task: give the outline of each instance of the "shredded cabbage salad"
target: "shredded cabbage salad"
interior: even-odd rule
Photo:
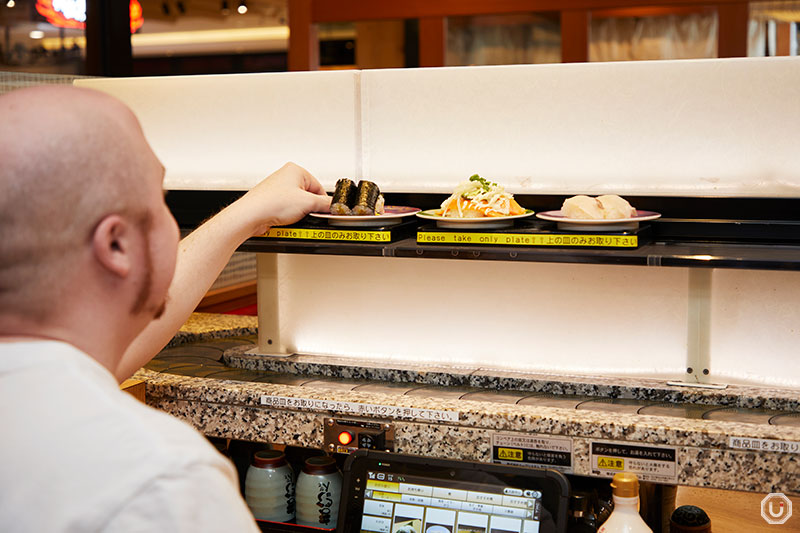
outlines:
[[[459,216],[463,216],[462,208],[469,207],[468,203],[458,201],[459,197],[481,206],[486,211],[492,211],[504,215],[510,214],[513,195],[504,191],[504,187],[475,174],[466,181],[456,186],[452,195],[441,204],[442,213],[447,212],[455,200]]]

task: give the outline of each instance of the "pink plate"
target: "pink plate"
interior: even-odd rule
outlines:
[[[541,219],[558,223],[559,229],[567,230],[586,231],[610,231],[636,229],[640,222],[654,220],[660,218],[661,214],[650,211],[637,210],[637,216],[629,218],[617,219],[578,219],[568,218],[563,215],[560,210],[537,213],[536,216]]]
[[[381,215],[335,215],[328,213],[310,213],[309,216],[328,220],[328,224],[334,226],[366,227],[371,226],[381,226],[397,224],[405,217],[411,216],[420,211],[419,208],[403,206],[387,206],[384,207],[385,212]]]

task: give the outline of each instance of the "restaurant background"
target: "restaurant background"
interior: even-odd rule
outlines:
[[[144,76],[284,71],[288,69],[289,6],[286,0],[131,0],[131,60],[112,43],[128,38],[116,31],[111,19],[121,15],[93,7],[106,3],[72,0],[5,0],[0,5],[0,69],[7,71],[81,75],[109,75],[101,64],[87,65],[86,21],[99,34],[97,39],[117,63],[131,61],[124,75]],[[680,5],[628,6],[626,1],[597,3],[621,7],[589,10],[588,61],[709,58],[718,57],[717,36],[720,29],[720,17],[715,6],[692,2]],[[441,66],[541,63],[562,62],[562,18],[556,10],[517,13],[449,16],[444,23],[445,52]],[[419,18],[326,22],[317,24],[320,68],[375,68],[420,66],[419,46],[420,28]],[[800,2],[750,2],[746,27],[746,56],[797,55],[797,21],[800,17]]]
[[[127,35],[119,31],[121,10],[99,9],[106,3],[87,0],[3,0],[0,4],[0,92],[38,83],[69,83],[77,76],[153,76],[287,71],[288,67],[289,25],[289,0],[131,0],[129,5],[130,27],[130,50],[125,49]],[[687,5],[628,6],[626,1],[604,3],[622,7],[595,9],[589,12],[586,55],[589,61],[718,58],[719,15],[715,6],[691,2]],[[558,11],[445,16],[442,66],[559,63],[562,59],[562,21]],[[404,19],[328,22],[317,25],[321,69],[420,67],[420,20]],[[751,57],[797,55],[800,2],[792,1],[749,2],[746,26],[746,54]],[[202,310],[254,313],[255,255],[238,252],[201,306]],[[95,28],[94,47],[104,49],[87,62],[86,21]],[[351,11],[358,12],[358,2],[349,2]]]
[[[77,76],[149,76],[288,71],[288,3],[247,1],[247,13],[239,14],[239,2],[151,1],[141,0],[142,24],[132,36],[129,72],[115,70],[126,58],[112,54],[87,66],[87,36],[85,30],[74,28],[60,29],[45,21],[33,0],[0,3],[0,23],[3,27],[0,91],[37,83],[69,83]],[[710,58],[720,56],[717,37],[721,23],[715,9],[691,6],[674,12],[646,8],[623,12],[610,8],[591,13],[586,57],[591,61]],[[443,66],[559,62],[563,59],[562,20],[554,13],[521,13],[496,15],[462,15],[447,17]],[[321,69],[407,67],[421,66],[420,22],[410,19],[319,23],[319,63]],[[797,55],[796,3],[753,3],[749,7],[746,54],[750,56]],[[255,256],[239,253],[204,302],[204,310],[253,312],[255,300]],[[723,505],[730,510],[738,504],[726,500]],[[119,40],[120,33],[105,36]]]

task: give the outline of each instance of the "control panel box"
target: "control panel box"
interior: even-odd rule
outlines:
[[[393,452],[394,448],[395,429],[393,424],[387,423],[352,419],[326,418],[323,437],[324,441],[324,449],[333,453],[351,453],[358,449],[385,451]]]

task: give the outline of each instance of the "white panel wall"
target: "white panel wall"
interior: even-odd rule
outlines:
[[[784,386],[800,386],[800,272],[786,272],[731,270],[715,270],[712,279],[712,319],[711,352],[712,377],[715,381],[730,382],[758,382]]]
[[[516,193],[607,193],[654,195],[789,197],[800,194],[800,158],[796,157],[795,126],[800,120],[800,57],[680,61],[629,62],[329,72],[281,73],[216,76],[79,80],[76,84],[113,93],[135,110],[153,147],[166,166],[169,189],[246,189],[289,159],[310,169],[331,190],[338,176],[369,177],[387,191],[449,193],[455,184],[476,172],[489,176]]]
[[[561,264],[289,255],[280,256],[281,340],[293,351],[436,364],[445,364],[595,374],[645,375],[668,378],[683,376],[686,355],[687,271],[683,269]]]
[[[583,194],[794,196],[800,194],[800,159],[797,155],[796,126],[800,120],[800,58],[755,58],[722,60],[630,62],[368,71],[362,73],[362,114],[364,121],[364,172],[386,190],[449,192],[453,185],[474,173],[487,175],[513,192]]]
[[[351,71],[334,72],[249,74],[243,75],[79,80],[74,84],[108,92],[125,102],[136,114],[152,147],[167,169],[165,183],[167,189],[247,190],[288,161],[294,161],[306,168],[331,188],[338,177],[360,174],[357,101],[358,73]]]
[[[684,268],[471,261],[296,255],[280,255],[280,281],[281,337],[290,351],[425,364],[555,372],[570,374],[638,376],[682,380],[686,364],[688,270]],[[800,387],[800,272],[714,270],[712,288],[711,377],[713,382]]]

